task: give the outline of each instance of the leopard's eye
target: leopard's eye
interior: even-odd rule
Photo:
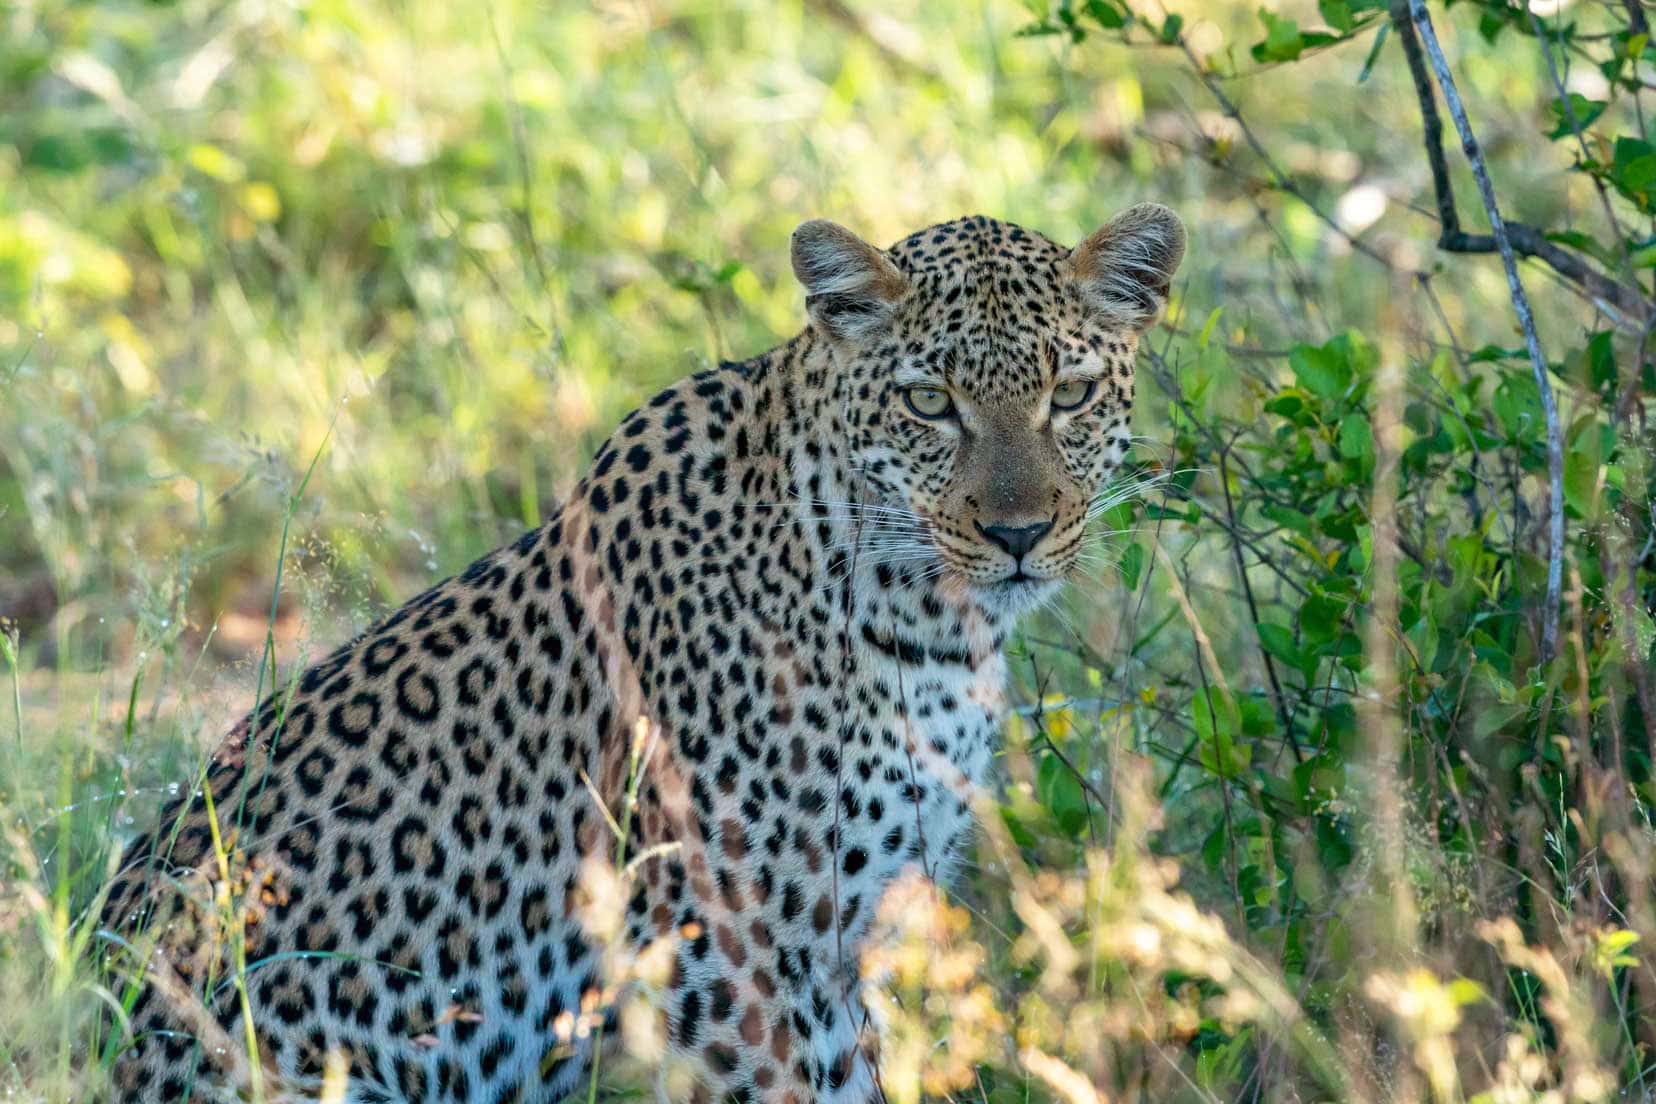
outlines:
[[[954,404],[947,391],[938,387],[918,386],[907,388],[904,392],[904,399],[910,410],[920,417],[930,420],[943,419],[954,412]]]
[[[1051,405],[1054,410],[1071,410],[1081,407],[1093,396],[1096,386],[1095,381],[1078,379],[1068,381],[1057,386],[1052,393]]]

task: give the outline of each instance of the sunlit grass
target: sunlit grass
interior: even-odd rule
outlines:
[[[1503,672],[1475,634],[1511,622],[1536,566],[1524,543],[1534,476],[1502,433],[1528,410],[1501,363],[1464,354],[1514,344],[1498,269],[1467,258],[1423,291],[1350,251],[1300,200],[1273,189],[1175,49],[1014,34],[1035,18],[1026,5],[763,3],[230,4],[24,1],[0,14],[0,768],[0,1087],[15,1100],[89,1099],[101,1091],[137,990],[97,923],[100,889],[125,843],[204,773],[204,757],[257,695],[288,686],[304,661],[549,513],[612,425],[669,379],[785,340],[803,321],[785,247],[796,223],[822,214],[880,241],[977,210],[1073,241],[1126,203],[1154,197],[1181,209],[1193,239],[1167,325],[1147,337],[1133,434],[1147,483],[1105,511],[1084,579],[1011,642],[1017,708],[986,840],[953,899],[913,889],[885,914],[867,999],[891,1032],[889,1092],[999,1101],[1122,1099],[1600,1100],[1618,1085],[1650,1091],[1651,782],[1602,767],[1615,722],[1636,731],[1608,626],[1649,650],[1648,621],[1592,591],[1601,569],[1581,543],[1564,673]],[[1366,237],[1405,273],[1437,262],[1407,79],[1388,45],[1359,82],[1368,39],[1285,66],[1247,62],[1263,28],[1252,4],[1185,10],[1199,54],[1243,69],[1230,91],[1317,203],[1381,213]],[[1298,390],[1339,413],[1297,435],[1265,405],[1298,383],[1284,350],[1352,329],[1400,360],[1405,423],[1477,445],[1471,466],[1409,501],[1435,543],[1398,571],[1447,573],[1391,632],[1401,668],[1379,688],[1365,680],[1351,594],[1316,589],[1373,547],[1367,519],[1304,520],[1334,499],[1362,515],[1374,458],[1344,422],[1371,412]],[[1483,38],[1464,4],[1444,20],[1519,215],[1562,228],[1597,201],[1563,149],[1538,137],[1550,97],[1542,71]],[[1601,420],[1576,337],[1597,324],[1574,298],[1536,278],[1576,442],[1595,440]],[[1375,851],[1371,734],[1395,721],[1407,772],[1391,852]],[[199,905],[232,934],[246,870],[222,836]],[[1631,459],[1600,479],[1597,452],[1576,467],[1580,531],[1607,523],[1592,503],[1646,478]],[[1402,911],[1419,919],[1394,956],[1373,949]],[[584,1095],[637,1090],[607,1059]],[[628,1050],[660,1055],[642,1015],[622,1022]],[[610,901],[636,857],[621,854],[592,892]],[[1393,715],[1358,710],[1382,689],[1410,695]],[[644,989],[662,961],[617,961]],[[238,1001],[259,963],[231,954]]]

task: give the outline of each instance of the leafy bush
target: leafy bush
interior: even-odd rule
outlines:
[[[177,790],[258,684],[540,517],[619,415],[671,376],[785,337],[800,317],[779,244],[799,218],[826,212],[885,236],[978,208],[1072,239],[1133,197],[1175,202],[1195,234],[1173,313],[1142,350],[1135,493],[1103,515],[1097,571],[1013,641],[1019,706],[1007,732],[1004,792],[982,797],[983,846],[956,896],[907,885],[886,906],[865,969],[869,1005],[889,1030],[882,1078],[892,1100],[1594,1100],[1651,1094],[1656,992],[1652,753],[1656,753],[1656,531],[1648,412],[1656,150],[1645,121],[1656,50],[1637,2],[1540,14],[1495,0],[1432,7],[1531,305],[1540,373],[1502,271],[1429,43],[1406,3],[1338,0],[1269,9],[1206,3],[1173,13],[1119,0],[990,6],[838,4],[458,6],[31,2],[0,14],[0,551],[0,632],[15,728],[0,744],[0,1083],[23,1100],[98,1094],[131,990],[96,969],[96,895],[122,842]]]

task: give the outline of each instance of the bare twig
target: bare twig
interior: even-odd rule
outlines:
[[[1562,430],[1556,401],[1529,304],[1517,267],[1513,245],[1503,222],[1486,162],[1478,144],[1423,0],[1409,0],[1409,15],[1424,46],[1476,180],[1506,274],[1512,303],[1522,330],[1544,412],[1549,476],[1549,543],[1546,605],[1543,614],[1541,650],[1543,661],[1556,655],[1564,546]]]
[[[1636,286],[1630,287],[1593,268],[1580,256],[1549,240],[1544,230],[1522,223],[1505,223],[1507,246],[1520,255],[1539,259],[1568,281],[1620,328],[1636,333],[1656,315],[1651,303]],[[1441,125],[1416,36],[1407,16],[1411,0],[1393,0],[1393,16],[1419,95],[1440,222],[1439,247],[1448,253],[1483,254],[1500,252],[1495,236],[1469,233],[1461,230],[1441,141]],[[1354,250],[1394,271],[1397,266],[1389,257],[1347,231],[1334,217],[1320,207],[1272,157],[1239,108],[1181,35],[1174,42],[1224,115],[1235,123],[1247,145],[1261,162],[1273,187],[1300,200],[1319,219]],[[1429,274],[1418,270],[1412,274],[1420,284],[1429,279]]]
[[[1413,21],[1414,0],[1392,0],[1392,18],[1410,70],[1421,110],[1425,149],[1433,181],[1440,228],[1438,246],[1446,252],[1476,254],[1512,252],[1541,260],[1570,282],[1623,327],[1641,327],[1652,314],[1651,304],[1641,292],[1594,269],[1580,256],[1550,241],[1543,230],[1519,222],[1503,222],[1504,246],[1495,235],[1472,234],[1462,230],[1442,141],[1442,126],[1430,77]],[[1461,128],[1461,117],[1455,120],[1464,142],[1470,132]],[[1446,87],[1445,101],[1451,97]]]
[[[1562,116],[1570,128],[1583,161],[1591,161],[1593,157],[1564,80],[1560,73],[1548,43],[1549,31],[1539,16],[1531,8],[1529,19],[1560,104]],[[1627,243],[1627,237],[1616,214],[1603,179],[1595,174],[1589,174],[1603,213],[1615,239],[1621,265],[1620,276],[1623,282],[1638,290],[1643,299],[1643,289],[1639,285]]]
[[[1644,13],[1642,0],[1624,0],[1624,6],[1628,12],[1629,26],[1629,31],[1635,34],[1640,34],[1648,32],[1648,24]]]
[[[1232,550],[1251,618],[1255,626],[1259,626],[1259,613],[1241,546],[1236,536],[1234,504],[1229,486],[1228,448],[1220,452],[1220,483],[1224,497],[1227,519],[1231,524]],[[1293,730],[1292,713],[1287,705],[1272,656],[1260,637],[1259,646],[1285,739],[1297,763],[1304,761],[1303,753]]]
[[[1202,62],[1181,34],[1175,42],[1185,56],[1189,66],[1208,91],[1224,115],[1234,122],[1248,145],[1266,170],[1276,188],[1298,199],[1322,222],[1354,250],[1390,269],[1396,267],[1388,257],[1352,234],[1333,217],[1323,210],[1275,160],[1252,129],[1238,107],[1228,96],[1213,73]]]
[[[1644,364],[1651,331],[1656,325],[1656,310],[1644,315],[1635,359],[1623,362],[1616,401],[1612,414],[1612,424],[1619,432],[1639,395],[1638,375]],[[1529,16],[1560,103],[1563,115],[1572,132],[1583,160],[1592,160],[1592,155],[1571,100],[1547,42],[1548,32],[1540,17],[1531,11]],[[1615,237],[1622,266],[1623,281],[1643,291],[1635,272],[1627,238],[1616,215],[1603,180],[1596,174],[1591,176],[1603,211]],[[1629,33],[1638,34],[1648,31],[1640,0],[1628,0]]]

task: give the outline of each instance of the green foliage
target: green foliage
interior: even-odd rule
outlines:
[[[1351,1031],[1346,1010],[1366,978],[1368,1000],[1443,1004],[1435,1028],[1397,1014],[1417,1072],[1441,1100],[1488,1079],[1455,1038],[1463,1004],[1485,1005],[1569,1070],[1585,1059],[1566,1021],[1577,1014],[1596,1020],[1594,1058],[1626,1086],[1644,1085],[1650,1040],[1632,999],[1652,984],[1638,955],[1608,966],[1642,937],[1613,918],[1653,905],[1649,877],[1625,865],[1597,903],[1577,896],[1597,851],[1651,847],[1652,766],[1656,515],[1650,489],[1653,438],[1629,414],[1655,381],[1639,327],[1552,323],[1543,330],[1563,423],[1566,598],[1560,654],[1542,654],[1537,631],[1545,608],[1547,431],[1542,397],[1523,348],[1467,345],[1435,303],[1438,326],[1427,340],[1378,328],[1294,341],[1281,354],[1248,351],[1248,327],[1219,327],[1220,313],[1149,351],[1149,373],[1173,434],[1150,467],[1196,474],[1147,501],[1141,526],[1183,555],[1163,561],[1193,605],[1160,613],[1136,542],[1119,558],[1121,578],[1152,598],[1142,615],[1156,626],[1119,661],[1103,648],[1082,653],[1100,684],[1147,683],[1154,696],[1116,707],[1100,730],[1173,763],[1160,791],[1169,825],[1161,844],[1197,859],[1208,880],[1199,892],[1277,963],[1323,1030]],[[1616,196],[1615,223],[1546,234],[1617,280],[1647,268],[1652,155],[1625,62],[1647,48],[1639,35],[1533,24],[1520,9],[1482,4],[1479,27],[1492,43],[1509,27],[1555,51],[1585,52],[1609,81],[1607,93],[1538,99],[1531,125],[1537,141],[1564,141],[1576,154],[1568,168]],[[1221,1098],[1256,1091],[1275,1099],[1288,1082],[1257,1090],[1258,1025],[1208,1027],[1188,1044],[1201,1085]],[[1353,7],[1322,5],[1329,32],[1306,32],[1288,13],[1260,11],[1265,36],[1248,51],[1258,63],[1295,62],[1366,25]],[[1450,973],[1447,982],[1372,973],[1412,955]],[[1491,941],[1506,966],[1492,970],[1451,950],[1467,936]],[[1543,935],[1562,913],[1601,936],[1551,942]],[[1504,914],[1544,947],[1532,952],[1482,923]],[[1390,1084],[1399,1073],[1381,1060],[1354,1074],[1355,1080]],[[1576,1005],[1546,992],[1565,985],[1558,963],[1578,971]],[[1568,1092],[1586,1100],[1609,1087],[1564,1077]],[[1391,796],[1374,773],[1396,763],[1403,772]],[[1219,588],[1228,563],[1230,595],[1202,601],[1201,588]],[[1356,78],[1364,82],[1383,53],[1378,39]],[[1377,958],[1360,968],[1354,941],[1371,945]],[[1449,1064],[1433,1066],[1428,1044],[1445,1046]],[[1380,482],[1390,484],[1383,515],[1374,514]],[[1380,842],[1389,816],[1404,833]]]
[[[1170,318],[1142,342],[1134,471],[1151,489],[1099,518],[1100,568],[1011,643],[1017,710],[987,841],[959,896],[973,918],[941,927],[978,950],[959,970],[1002,1019],[979,1037],[927,1019],[959,994],[913,1000],[915,1070],[975,1046],[956,1099],[1067,1100],[1043,1054],[1113,1099],[1598,1099],[1651,1086],[1653,708],[1656,565],[1648,402],[1656,384],[1643,322],[1580,295],[1535,259],[1523,264],[1563,425],[1566,584],[1559,654],[1544,656],[1548,440],[1542,400],[1494,258],[1437,254],[1416,98],[1385,3],[1147,5],[1116,0],[984,6],[781,3],[657,6],[32,2],[0,19],[0,648],[10,692],[0,738],[0,1085],[25,1100],[96,1094],[134,991],[95,967],[97,894],[113,858],[270,674],[266,641],[283,671],[546,514],[617,418],[668,379],[786,338],[802,320],[784,243],[798,220],[826,214],[883,239],[976,209],[1073,241],[1132,198],[1173,202],[1193,231]],[[1644,122],[1655,46],[1620,5],[1541,18],[1505,0],[1432,5],[1508,215],[1646,302],[1656,261],[1656,151]],[[1452,139],[1447,150],[1467,229],[1481,220]],[[1382,196],[1372,229],[1353,214]]]

